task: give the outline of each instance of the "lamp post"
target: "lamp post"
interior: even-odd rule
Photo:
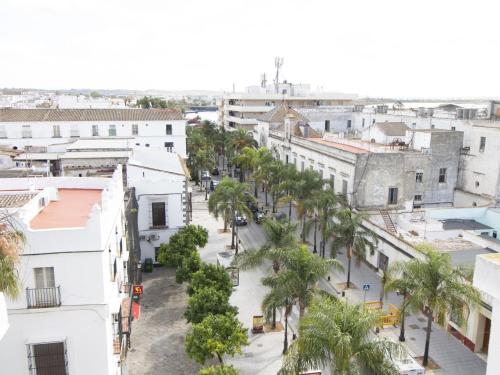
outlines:
[[[283,354],[286,354],[288,347],[288,323],[288,318],[287,320],[288,314],[288,308],[289,304],[288,297],[286,297],[285,300],[285,322],[284,339],[284,343]]]
[[[317,254],[317,217],[315,212],[314,214],[314,244],[313,253]]]

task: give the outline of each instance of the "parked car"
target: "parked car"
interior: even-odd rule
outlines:
[[[220,173],[218,168],[214,168],[212,171],[212,175],[217,176],[220,174]]]
[[[210,175],[209,171],[205,170],[201,172],[201,179],[204,180],[209,180],[211,178]]]
[[[210,190],[213,191],[216,189],[220,182],[220,181],[215,180],[211,180],[210,185]]]
[[[237,214],[235,220],[236,225],[239,226],[243,226],[248,224],[248,223],[247,219],[243,216],[239,214]]]
[[[288,216],[283,212],[277,212],[274,216],[275,219],[278,220],[282,220],[286,218]]]
[[[257,224],[261,224],[263,221],[265,217],[265,213],[259,210],[254,212],[254,220]]]

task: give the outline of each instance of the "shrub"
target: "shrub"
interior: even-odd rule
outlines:
[[[189,295],[193,295],[196,291],[202,288],[208,287],[212,287],[220,291],[224,292],[229,296],[232,292],[233,286],[228,274],[223,267],[212,264],[203,263],[198,271],[193,274],[188,291]]]

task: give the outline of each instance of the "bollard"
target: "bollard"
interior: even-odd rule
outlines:
[[[292,337],[292,340],[296,340],[297,336],[295,333],[294,333]]]

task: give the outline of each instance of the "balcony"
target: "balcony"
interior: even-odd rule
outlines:
[[[60,286],[55,287],[41,288],[26,288],[27,300],[28,308],[48,308],[61,306],[61,301]]]

